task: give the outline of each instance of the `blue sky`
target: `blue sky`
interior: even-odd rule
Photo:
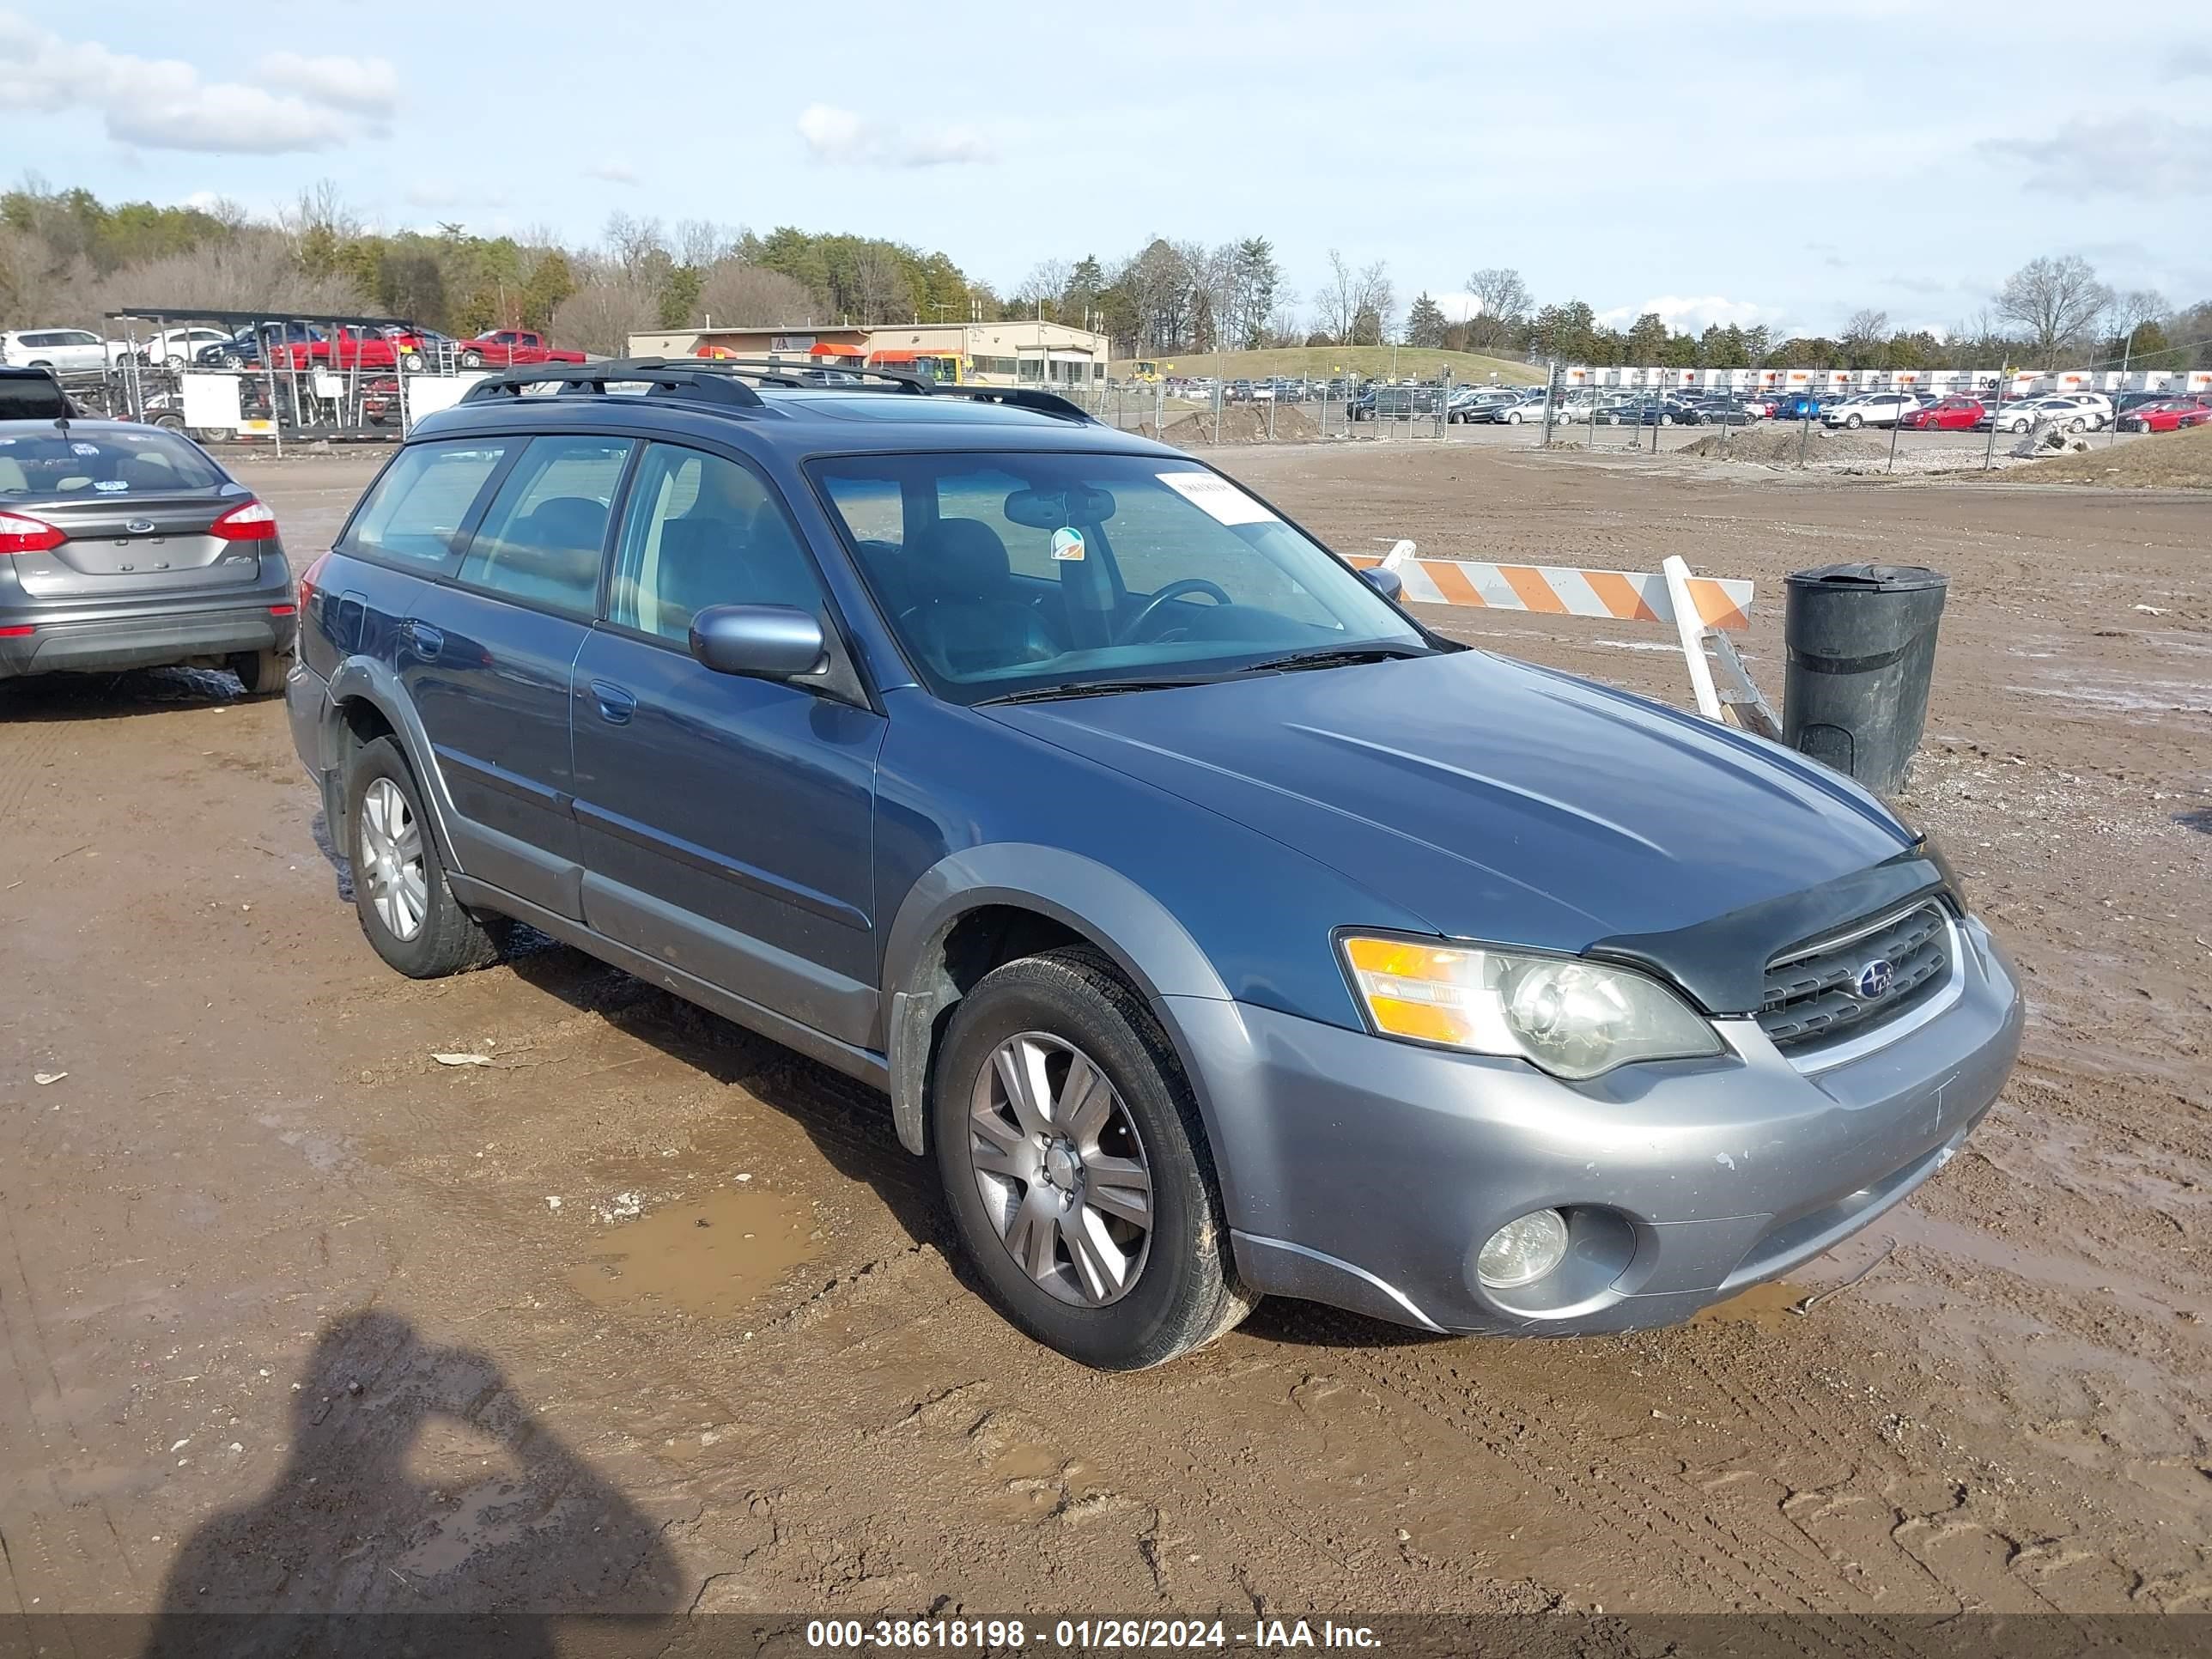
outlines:
[[[1540,301],[1579,296],[1625,321],[1650,308],[1686,327],[1733,319],[1809,332],[1870,305],[1904,327],[1952,324],[1983,305],[2006,273],[2038,253],[2081,252],[2118,289],[2155,288],[2178,303],[2212,297],[2212,6],[2197,0],[2083,9],[2071,0],[1865,0],[1821,10],[1692,0],[1516,6],[1408,0],[1377,8],[1286,1],[1063,9],[1030,3],[846,3],[812,10],[743,4],[413,3],[411,0],[110,0],[98,7],[0,0],[2,167],[116,198],[228,197],[264,212],[326,178],[364,217],[392,227],[455,220],[486,232],[543,227],[592,241],[611,213],[872,233],[939,249],[1007,291],[1041,258],[1126,253],[1155,233],[1177,240],[1269,235],[1302,296],[1318,289],[1333,246],[1358,264],[1387,259],[1399,295],[1455,293],[1476,266],[1516,266]]]

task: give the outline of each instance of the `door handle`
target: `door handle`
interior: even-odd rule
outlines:
[[[628,724],[635,710],[637,701],[635,696],[619,685],[604,680],[595,679],[590,682],[590,688],[602,718],[610,724],[619,725]]]
[[[442,650],[444,637],[441,629],[410,617],[403,624],[404,633],[416,656],[423,661],[435,661]]]

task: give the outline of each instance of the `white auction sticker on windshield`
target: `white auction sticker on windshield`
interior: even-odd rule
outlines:
[[[1160,480],[1220,523],[1229,526],[1278,521],[1276,514],[1219,475],[1200,471],[1169,471],[1157,474]]]

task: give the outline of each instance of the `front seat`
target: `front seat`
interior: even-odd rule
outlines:
[[[941,671],[954,678],[967,678],[1026,663],[1049,660],[1061,652],[1036,606],[1025,601],[1012,580],[1008,555],[1000,537],[988,525],[974,519],[943,519],[918,538],[904,560],[920,599],[909,612],[918,647]]]
[[[555,497],[545,500],[515,523],[487,562],[502,572],[506,589],[520,596],[536,598],[557,605],[571,605],[596,589],[608,514],[605,504],[583,497]]]

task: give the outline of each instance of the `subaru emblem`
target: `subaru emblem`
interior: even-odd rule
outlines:
[[[1856,975],[1853,989],[1862,1000],[1875,1000],[1886,994],[1893,984],[1895,972],[1893,963],[1887,959],[1877,958],[1863,965]]]
[[[135,519],[127,522],[125,527],[130,534],[144,534],[151,532],[155,528],[154,521],[147,519]]]

